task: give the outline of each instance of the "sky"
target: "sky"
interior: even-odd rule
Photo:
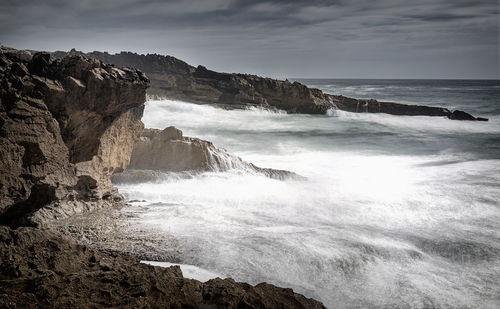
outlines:
[[[57,50],[107,51],[111,53],[126,51],[172,55],[195,66],[201,64],[215,71],[248,73],[279,78],[408,78],[499,79],[499,0],[366,0],[274,0],[208,0],[204,1],[184,0],[161,1],[155,0],[0,0],[0,44],[20,49]]]

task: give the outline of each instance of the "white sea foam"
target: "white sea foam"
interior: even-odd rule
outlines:
[[[391,126],[395,129],[406,129],[420,131],[451,132],[483,133],[494,134],[500,134],[500,116],[489,116],[489,121],[485,122],[465,121],[451,121],[446,117],[416,116],[399,116],[380,113],[354,113],[335,109],[331,109],[326,112],[328,116],[363,122],[370,122],[386,126]]]
[[[164,267],[178,266],[180,267],[184,277],[191,279],[200,280],[198,281],[204,282],[218,277],[223,278],[219,275],[209,271],[198,267],[193,265],[182,264],[178,264],[166,262],[148,261],[142,261],[140,262],[148,265]]]
[[[405,117],[337,112],[331,116],[288,115],[261,110],[231,111],[173,101],[149,101],[143,118],[146,126],[159,128],[175,125],[189,135],[205,138],[257,165],[290,170],[307,177],[305,181],[281,181],[242,171],[216,172],[168,179],[154,183],[120,184],[119,189],[128,199],[147,200],[148,212],[139,214],[142,223],[179,238],[183,262],[220,275],[255,284],[264,281],[287,287],[323,301],[327,306],[346,308],[375,307],[494,307],[499,296],[500,252],[500,156],[494,142],[498,129],[498,117],[489,123],[454,121],[432,117]]]

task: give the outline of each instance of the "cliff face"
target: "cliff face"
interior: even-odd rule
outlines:
[[[0,47],[0,307],[13,308],[65,307],[78,308],[99,307],[154,308],[158,307],[181,308],[324,308],[321,303],[285,289],[264,283],[254,286],[229,279],[214,279],[205,283],[184,278],[179,267],[162,268],[141,264],[137,258],[95,251],[48,229],[38,229],[19,225],[37,225],[51,228],[53,220],[98,207],[111,207],[122,204],[122,198],[110,182],[111,175],[127,168],[135,143],[143,131],[142,116],[148,80],[139,70],[121,69],[76,54],[56,61],[47,53],[33,53]],[[200,140],[183,138],[180,131],[174,129],[160,133],[170,135],[169,140],[182,144],[188,141],[200,149],[192,151],[183,145],[179,148],[182,155],[192,155],[192,162],[199,161],[209,143]]]
[[[249,106],[259,106],[270,109],[280,109],[292,113],[325,114],[331,109],[336,109],[358,113],[384,113],[396,115],[409,115],[438,116],[447,117],[454,120],[488,120],[483,118],[477,118],[463,111],[451,111],[445,108],[416,105],[409,105],[390,102],[381,102],[374,100],[360,100],[339,95],[327,94],[318,89],[310,88],[300,83],[278,80],[251,75],[230,73],[221,73],[209,70],[202,66],[193,67],[182,61],[170,56],[163,56],[155,54],[141,55],[128,52],[112,55],[107,53],[93,52],[85,55],[116,65],[134,67],[139,69],[146,73],[151,80],[151,88],[147,90],[149,95],[202,104],[216,104],[226,108],[245,108]],[[57,56],[84,54],[75,50],[68,52],[58,52],[52,53]]]
[[[127,167],[135,140],[139,138],[143,127],[141,119],[148,79],[137,70],[119,69],[96,60],[76,55],[55,61],[48,53],[32,53],[1,47],[0,52],[0,181],[0,222],[7,225],[34,224],[94,207],[108,206],[121,202],[121,197],[109,181],[112,173],[122,171]]]

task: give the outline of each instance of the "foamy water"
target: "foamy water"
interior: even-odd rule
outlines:
[[[304,181],[281,181],[237,170],[221,173],[206,173],[193,177],[164,179],[155,183],[121,184],[118,189],[129,199],[147,200],[148,211],[140,214],[142,223],[180,239],[182,262],[222,276],[254,284],[264,281],[286,287],[322,301],[330,308],[389,307],[410,308],[455,307],[494,308],[500,304],[500,169],[500,118],[493,115],[488,123],[451,121],[441,118],[339,113],[335,112],[328,116],[290,115],[254,109],[227,111],[205,106],[172,101],[149,101],[143,119],[146,127],[161,128],[173,125],[183,130],[185,135],[203,138],[259,166],[291,170],[306,177]]]
[[[193,265],[182,264],[178,264],[166,262],[148,261],[140,261],[143,263],[154,266],[167,267],[175,266],[179,266],[185,278],[194,279],[204,282],[214,278],[220,277],[224,278],[222,276],[198,267]]]

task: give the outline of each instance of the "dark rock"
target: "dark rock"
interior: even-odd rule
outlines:
[[[469,114],[465,112],[460,110],[456,110],[448,115],[448,119],[449,118],[453,120],[476,120],[476,118]]]
[[[148,90],[148,94],[153,97],[160,97],[202,104],[211,104],[228,109],[245,108],[252,106],[257,106],[272,110],[279,109],[292,113],[325,114],[330,109],[338,109],[351,112],[385,113],[394,115],[427,116],[445,116],[451,119],[461,119],[448,116],[452,113],[445,108],[416,105],[411,105],[388,102],[379,102],[375,100],[362,100],[324,93],[318,89],[310,88],[300,83],[278,80],[251,75],[230,73],[221,73],[210,70],[202,66],[193,67],[182,61],[170,56],[163,56],[155,54],[142,55],[126,52],[113,55],[96,51],[85,54],[72,49],[69,53],[63,52],[54,52],[53,56],[60,57],[67,55],[84,55],[117,65],[138,68],[147,74],[151,81],[151,86]]]
[[[135,140],[139,138],[144,125],[140,122],[148,79],[136,70],[120,69],[80,56],[72,56],[53,61],[48,53],[38,53],[32,58],[17,57],[23,54],[11,49],[1,48],[0,52],[1,68],[0,73],[0,224],[13,226],[42,224],[49,226],[49,220],[92,208],[122,204],[123,200],[110,182],[111,174],[122,171],[127,167]],[[11,229],[0,225],[0,307],[144,307],[197,308],[206,306],[260,308],[265,304],[299,308],[324,308],[320,303],[293,292],[270,285],[254,287],[228,279],[204,283],[183,278],[179,267],[164,269],[141,264],[136,258],[94,252],[79,244],[51,232],[28,228]],[[171,128],[162,134],[162,139],[185,141],[181,131]],[[194,139],[190,142],[214,147],[210,143]]]
[[[31,62],[29,64],[30,73],[41,76],[46,76],[49,71],[49,66],[51,62],[51,56],[49,53],[43,52],[39,52],[34,55]]]
[[[214,279],[204,283],[194,280],[183,278],[181,270],[178,266],[164,268],[141,264],[137,258],[94,251],[54,232],[32,228],[21,228],[14,230],[0,225],[0,308],[35,308],[85,308],[108,307],[133,308],[212,308],[272,308],[325,308],[320,302],[307,298],[288,289],[279,288],[265,283],[254,286],[229,279]]]
[[[382,102],[375,100],[359,100],[346,97],[329,95],[336,108],[342,110],[357,113],[383,113],[395,115],[420,116],[444,116],[448,117],[451,113],[448,109],[439,107],[433,107],[421,105],[411,105],[388,102]]]
[[[53,59],[49,53],[36,53],[32,58],[30,53],[2,47],[0,51],[0,120],[0,223],[13,226],[38,223],[92,208],[120,204],[122,199],[110,181],[112,174],[123,170],[127,167],[135,140],[139,138],[143,125],[140,120],[145,99],[145,92],[148,82],[143,75],[128,69],[119,69],[96,60],[80,56],[73,56],[58,60]]]
[[[148,81],[140,71],[125,68],[121,69],[81,55],[72,55],[55,61],[48,53],[36,53],[32,58],[30,53],[0,46],[0,308],[75,308],[115,307],[134,308],[206,308],[212,306],[220,308],[260,308],[264,306],[298,308],[324,308],[321,303],[284,289],[265,284],[254,287],[228,279],[204,283],[183,278],[179,267],[162,268],[141,264],[137,258],[93,251],[81,244],[48,230],[21,227],[14,230],[9,227],[36,225],[50,228],[57,219],[100,207],[111,207],[124,205],[123,199],[111,183],[111,176],[127,168],[135,141],[139,138],[143,128],[141,120]],[[171,128],[161,136],[169,141],[186,139],[179,130]],[[207,146],[205,141],[193,141]],[[152,58],[164,61],[161,57]]]
[[[11,67],[12,72],[18,76],[21,77],[23,77],[28,74],[28,70],[24,64],[19,62],[15,62]]]

